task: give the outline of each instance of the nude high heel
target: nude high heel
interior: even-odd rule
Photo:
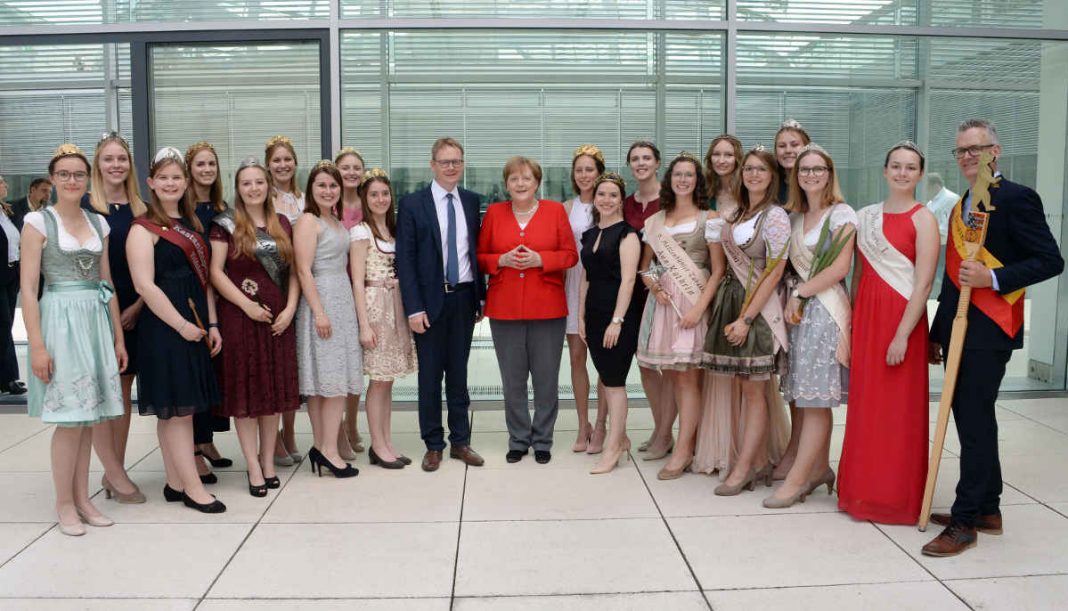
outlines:
[[[603,423],[597,423],[593,429],[588,446],[585,450],[587,454],[600,454],[603,450],[603,445],[607,436],[607,426]]]
[[[585,423],[580,428],[575,442],[572,447],[572,451],[578,453],[587,451],[592,434],[592,427],[589,423]]]
[[[736,485],[729,485],[724,482],[714,489],[714,494],[718,496],[734,496],[739,494],[744,490],[752,491],[754,488],[754,484],[757,474],[757,469],[751,469],[743,481]]]
[[[605,474],[610,472],[621,463],[629,461],[630,457],[629,452],[631,445],[629,438],[625,438],[621,447],[615,454],[607,451],[602,457],[598,464],[590,471],[590,474]]]
[[[829,496],[833,491],[836,480],[836,475],[833,469],[829,468],[818,478],[808,482],[806,494],[811,494],[822,485],[826,485],[828,494]]]

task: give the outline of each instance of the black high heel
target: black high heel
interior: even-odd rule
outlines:
[[[163,491],[163,494],[166,502],[179,502],[183,500],[184,492],[175,490],[168,485],[170,484],[165,484]]]
[[[309,465],[312,471],[315,472],[317,462],[324,457],[322,454],[316,447],[312,446],[307,454]]]
[[[272,476],[274,477],[265,478],[265,485],[270,489],[276,489],[280,488],[280,479],[276,476]]]
[[[218,481],[218,477],[212,472],[207,473],[209,474],[201,475],[197,474],[200,480],[203,484],[216,484]],[[204,455],[201,450],[197,450],[193,453],[195,457],[202,457],[209,460],[211,462],[209,458]]]
[[[314,461],[314,466],[317,467],[318,476],[321,477],[323,467],[325,467],[337,478],[350,478],[359,475],[359,470],[346,462],[344,467],[336,467],[323,455],[320,452]]]
[[[196,450],[195,455],[203,456],[213,468],[225,468],[230,467],[234,464],[232,459],[222,457],[216,459],[206,454],[201,450]]]
[[[262,498],[267,496],[268,492],[268,485],[265,483],[261,485],[255,485],[251,484],[250,476],[251,475],[247,473],[248,486],[250,495],[254,497]]]
[[[192,508],[203,513],[214,514],[226,512],[226,506],[213,495],[212,494],[213,501],[206,504],[199,504],[183,492],[181,500],[186,507]]]

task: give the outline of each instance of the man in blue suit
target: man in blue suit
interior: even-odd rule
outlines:
[[[972,286],[972,296],[967,313],[968,325],[952,407],[960,444],[960,475],[951,514],[933,514],[930,521],[947,527],[921,550],[924,555],[940,557],[953,556],[977,544],[977,532],[998,535],[1002,533],[1000,502],[1002,479],[999,458],[995,402],[1012,351],[1023,347],[1024,288],[1060,274],[1065,263],[1048,226],[1040,197],[1034,190],[1005,179],[995,168],[1001,149],[994,126],[988,121],[972,118],[958,127],[954,157],[970,188],[950,214],[945,267],[939,304],[931,330],[931,362],[937,364],[948,347],[961,286]],[[985,245],[977,261],[963,261],[963,222],[972,206],[989,213]],[[979,156],[989,150],[995,157],[989,203],[973,200],[972,193],[981,170]]]
[[[484,279],[478,268],[476,255],[479,227],[480,197],[458,187],[464,171],[463,146],[453,138],[440,138],[433,144],[431,166],[435,178],[430,186],[403,197],[398,204],[396,263],[404,308],[414,335],[419,364],[418,385],[420,433],[427,449],[421,465],[424,471],[436,471],[440,465],[445,444],[441,413],[441,389],[444,376],[448,416],[450,455],[470,466],[482,466],[484,460],[470,446],[469,396],[467,382],[467,367],[474,325],[481,317],[481,306],[485,292]]]

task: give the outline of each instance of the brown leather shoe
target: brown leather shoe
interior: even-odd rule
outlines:
[[[450,449],[450,457],[456,459],[463,461],[466,465],[476,467],[483,466],[484,462],[483,458],[469,446],[452,446]]]
[[[989,515],[981,515],[977,517],[975,525],[976,530],[980,533],[992,535],[999,535],[1003,534],[1002,516],[999,514],[991,514]],[[930,517],[930,521],[941,526],[948,526],[951,522],[951,515],[943,513],[932,513]]]
[[[968,528],[955,524],[950,524],[940,534],[922,548],[922,555],[937,557],[946,557],[955,556],[970,548],[975,547],[977,540],[976,529]]]
[[[442,460],[443,453],[439,450],[428,450],[424,455],[421,466],[424,471],[431,472],[438,470]]]

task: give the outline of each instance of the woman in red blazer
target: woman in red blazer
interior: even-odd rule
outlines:
[[[558,407],[558,378],[566,325],[567,307],[564,286],[565,271],[577,263],[578,256],[567,213],[560,202],[535,198],[543,173],[537,161],[516,155],[505,164],[503,175],[511,200],[490,205],[483,220],[477,251],[478,265],[490,276],[484,313],[488,316],[501,374],[509,439],[508,463],[518,462],[533,445],[536,462],[543,464],[550,462],[554,428]],[[527,377],[532,378],[535,407],[532,421],[528,410]]]

